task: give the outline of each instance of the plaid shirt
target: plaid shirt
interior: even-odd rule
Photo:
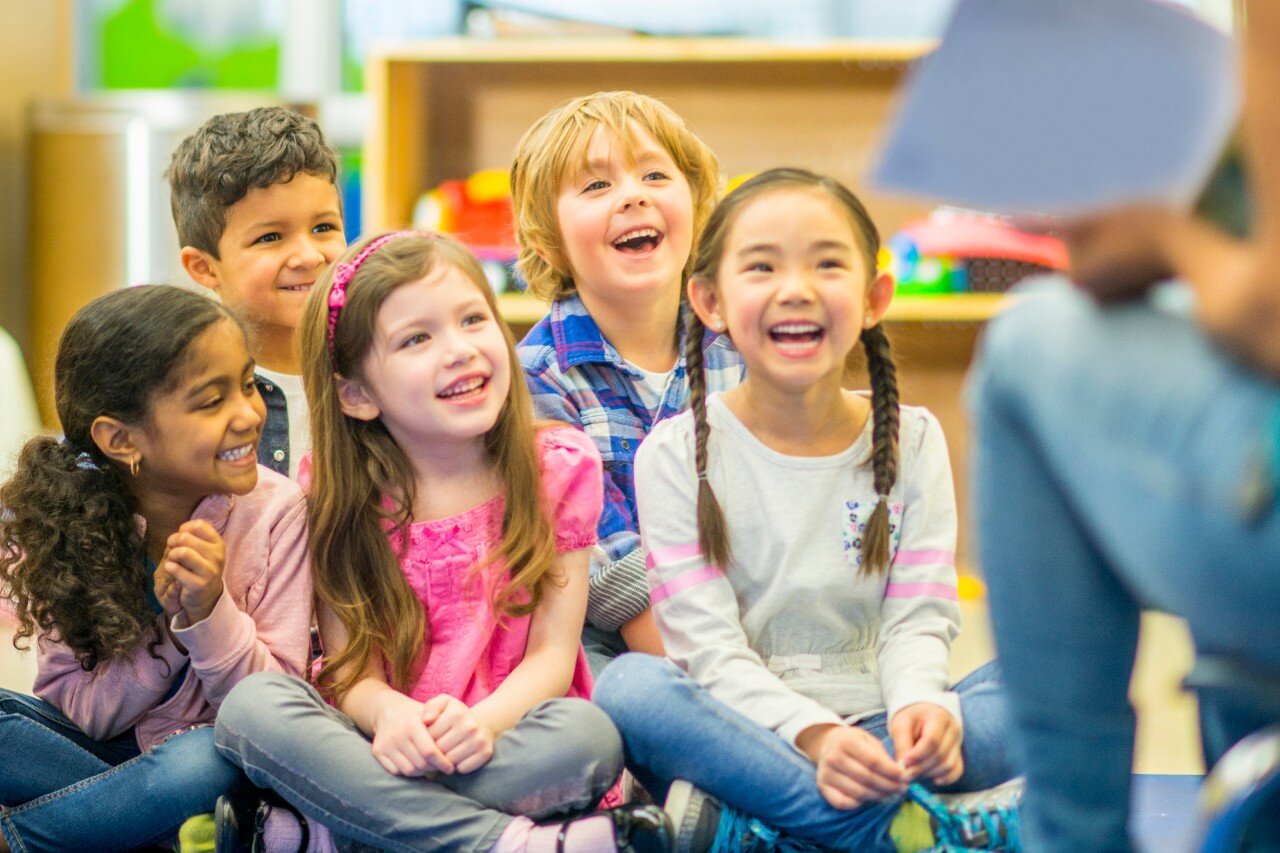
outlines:
[[[604,460],[604,507],[598,526],[599,545],[611,560],[617,560],[640,547],[635,505],[634,458],[639,445],[656,423],[681,411],[689,401],[683,350],[684,326],[681,322],[678,345],[680,354],[656,413],[647,409],[635,387],[643,375],[624,360],[604,336],[577,294],[552,302],[549,314],[530,330],[517,349],[533,398],[536,418],[560,421],[580,427],[593,439]],[[708,393],[727,390],[740,383],[746,371],[739,355],[725,335],[708,335],[703,347]]]

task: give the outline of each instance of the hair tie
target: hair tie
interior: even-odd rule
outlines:
[[[374,239],[350,261],[338,263],[335,269],[328,296],[329,315],[328,320],[328,343],[331,357],[335,355],[335,341],[336,327],[341,310],[345,307],[348,285],[364,261],[378,249],[392,240],[406,236],[435,237],[435,233],[407,230],[388,233]]]

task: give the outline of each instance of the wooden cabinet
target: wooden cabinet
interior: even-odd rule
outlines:
[[[631,39],[489,40],[449,39],[385,47],[370,60],[368,83],[373,113],[364,171],[364,217],[367,232],[406,225],[418,195],[446,179],[462,177],[482,168],[508,168],[519,137],[537,118],[565,99],[601,90],[631,89],[663,99],[717,152],[725,177],[781,165],[803,166],[836,176],[860,194],[885,236],[928,209],[923,205],[866,192],[862,178],[872,162],[897,89],[911,63],[929,51],[931,43],[836,41],[793,45],[735,39]],[[896,299],[888,320],[899,363],[904,402],[925,404],[939,416],[947,433],[961,495],[966,489],[968,439],[958,394],[980,324],[1000,308],[1001,297],[987,295]],[[529,296],[503,296],[503,313],[519,334],[543,315],[546,306]],[[969,562],[968,537],[962,526],[960,561]],[[855,366],[851,382],[865,384],[865,375]]]

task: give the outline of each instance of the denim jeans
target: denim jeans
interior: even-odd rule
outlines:
[[[239,770],[216,754],[211,727],[196,728],[171,736],[148,753],[141,753],[131,731],[102,742],[94,742],[57,709],[39,699],[0,689],[0,808],[0,830],[11,849],[49,851],[120,850],[163,842],[175,837],[181,822],[196,814],[212,811],[218,795],[235,789],[243,781]]]
[[[1145,302],[1103,310],[1062,283],[1044,283],[987,329],[968,391],[975,427],[974,499],[981,563],[989,581],[993,626],[1005,678],[1016,747],[1025,758],[1028,787],[1023,813],[1031,850],[1131,850],[1126,828],[1135,720],[1127,695],[1137,640],[1140,608],[1158,608],[1186,618],[1197,649],[1280,671],[1280,569],[1280,513],[1276,513],[1267,449],[1271,446],[1280,391],[1225,358],[1182,312]],[[1268,719],[1253,709],[1228,707],[1208,695],[1201,704],[1208,758]]]
[[[623,735],[628,766],[653,797],[662,800],[673,780],[681,779],[788,834],[837,850],[893,851],[886,831],[902,800],[897,796],[847,812],[830,806],[817,790],[815,765],[776,734],[724,705],[670,661],[643,654],[626,654],[608,667],[597,684],[593,700],[607,712]],[[976,790],[1003,782],[1015,775],[1004,751],[1005,712],[997,665],[990,662],[957,685],[965,728],[962,750],[966,765],[963,777],[947,790]],[[884,713],[856,724],[880,738],[892,754]]]
[[[622,745],[617,731],[601,711],[582,699],[553,699],[538,705],[496,740],[492,760],[474,772],[429,778],[392,775],[373,756],[370,742],[349,717],[325,703],[315,688],[299,679],[275,673],[258,673],[244,678],[223,701],[217,720],[217,745],[222,754],[240,766],[257,786],[274,789],[308,818],[329,827],[341,847],[353,843],[394,851],[484,851],[490,849],[516,814],[537,820],[583,811],[595,805],[616,780],[622,768]]]

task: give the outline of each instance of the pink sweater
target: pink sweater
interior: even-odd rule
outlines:
[[[38,642],[36,695],[58,708],[89,736],[102,741],[135,727],[139,747],[148,751],[173,732],[198,724],[212,723],[223,698],[241,678],[256,671],[276,671],[301,676],[309,657],[312,614],[312,586],[303,491],[293,482],[260,465],[258,485],[244,496],[213,495],[202,500],[191,517],[209,522],[225,541],[227,550],[223,593],[208,618],[172,632],[189,651],[185,657],[168,638],[155,649],[156,660],[142,640],[128,658],[102,662],[90,673],[83,670],[72,651],[53,638]]]

